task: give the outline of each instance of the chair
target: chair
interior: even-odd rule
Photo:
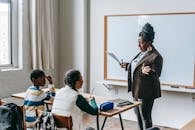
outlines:
[[[56,123],[57,128],[67,128],[67,130],[72,130],[73,122],[72,121],[72,117],[71,116],[69,117],[65,117],[60,115],[54,114],[53,114],[55,125]],[[44,112],[40,110],[36,110],[37,116],[39,116]]]
[[[66,117],[54,114],[53,113],[54,120],[56,124],[57,128],[67,128],[68,130],[72,130],[73,122],[72,121],[72,117],[70,116],[71,117]]]
[[[68,130],[72,130],[73,122],[72,121],[72,117],[71,116],[69,117],[65,117],[60,115],[54,114],[53,113],[54,120],[57,127],[58,128],[67,128]],[[51,101],[45,100],[44,103],[46,107],[46,110],[51,111],[51,107],[52,103]]]

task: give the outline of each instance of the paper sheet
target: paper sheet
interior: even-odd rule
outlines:
[[[107,52],[108,55],[110,56],[120,64],[122,63],[120,61],[115,54],[111,52]]]

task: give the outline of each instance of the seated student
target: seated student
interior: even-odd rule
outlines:
[[[37,117],[36,116],[36,110],[44,110],[44,100],[53,100],[55,95],[55,89],[53,84],[52,77],[50,76],[46,76],[44,72],[41,70],[33,70],[31,73],[30,78],[33,84],[33,85],[28,88],[26,92],[26,94],[24,100],[25,118],[26,126],[27,128],[31,128],[34,127],[34,123],[35,123]],[[44,92],[40,87],[42,87],[45,85],[46,81],[46,79],[48,80],[49,84],[48,86],[49,90],[48,92]]]
[[[73,130],[83,130],[82,121],[82,111],[86,112],[93,115],[97,115],[98,114],[98,110],[97,106],[92,107],[88,102],[83,96],[79,94],[78,89],[80,89],[82,87],[83,83],[83,79],[80,72],[77,70],[69,70],[65,75],[64,81],[66,86],[57,91],[56,96],[55,96],[52,108],[52,113],[63,116],[67,117],[72,116],[73,124]]]

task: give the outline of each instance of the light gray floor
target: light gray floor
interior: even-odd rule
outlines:
[[[121,130],[121,127],[119,118],[115,118],[113,117],[111,118],[107,118],[107,120],[105,124],[104,130]],[[96,130],[96,116],[91,116],[86,114],[84,117],[83,123],[84,121],[84,126],[85,128],[82,130],[86,130],[84,129],[87,127],[94,127]],[[133,121],[125,120],[123,120],[124,130],[138,130],[137,127],[138,129],[137,125],[137,122]],[[170,128],[158,126],[160,129],[161,130],[178,130],[176,129]],[[103,122],[103,118],[104,119],[101,115],[100,118],[100,124],[104,123]]]

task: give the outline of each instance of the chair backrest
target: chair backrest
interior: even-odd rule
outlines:
[[[73,122],[72,121],[72,117],[70,116],[71,117],[66,117],[54,114],[53,113],[55,124],[56,122],[56,126],[59,128],[67,128],[68,130],[72,130]]]

